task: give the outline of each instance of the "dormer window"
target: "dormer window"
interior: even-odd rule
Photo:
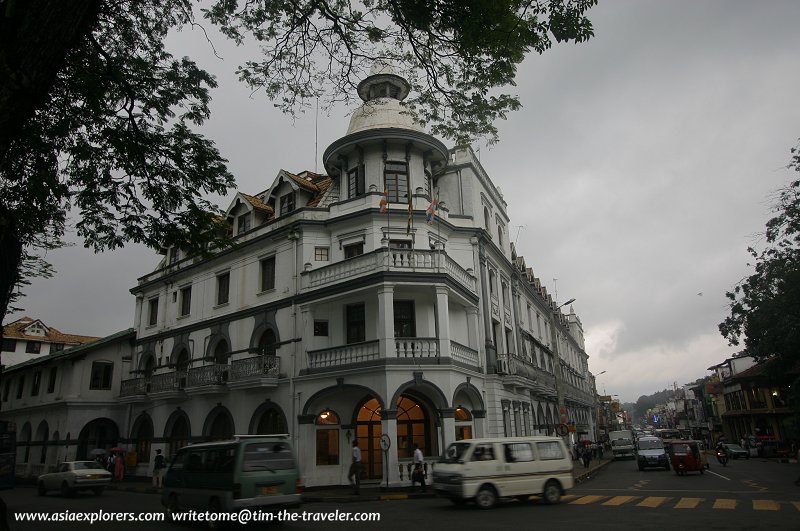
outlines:
[[[250,230],[251,225],[250,214],[249,212],[239,216],[237,222],[237,234],[242,234]]]
[[[280,216],[286,215],[290,213],[295,210],[295,192],[292,192],[286,195],[285,195],[280,198]]]
[[[174,247],[173,247],[169,249],[169,264],[173,264],[177,262],[179,257],[179,253],[178,248]]]

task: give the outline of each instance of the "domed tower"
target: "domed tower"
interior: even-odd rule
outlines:
[[[448,151],[443,143],[427,133],[403,102],[410,90],[409,82],[397,75],[386,65],[376,65],[372,69],[369,76],[360,83],[357,90],[360,97],[364,102],[352,115],[346,135],[330,145],[323,154],[323,164],[329,176],[340,178],[340,200],[354,199],[367,193],[372,188],[380,192],[387,190],[390,204],[397,203],[406,204],[422,188],[422,195],[430,197],[432,193],[432,179],[445,165],[448,159]]]

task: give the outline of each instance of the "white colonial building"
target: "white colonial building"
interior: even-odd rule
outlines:
[[[237,193],[226,213],[236,244],[208,259],[184,255],[181,249],[168,249],[158,269],[140,278],[132,291],[136,298],[135,344],[130,361],[123,364],[118,403],[96,417],[114,419],[121,444],[137,452],[139,474],[148,474],[148,463],[157,447],[169,455],[185,444],[245,433],[291,433],[306,486],[346,484],[352,440],[357,439],[364,459],[364,477],[397,484],[406,479],[414,443],[428,456],[439,455],[450,442],[471,437],[554,433],[560,423],[574,426],[570,437],[592,437],[594,391],[589,382],[581,322],[571,309],[566,316],[510,244],[505,200],[469,148],[450,149],[425,131],[401,105],[409,90],[405,80],[385,70],[375,72],[358,86],[364,104],[352,117],[347,133],[323,153],[326,175],[280,171],[256,194]],[[392,443],[386,455],[380,447],[382,434]],[[75,447],[80,458],[89,446]]]

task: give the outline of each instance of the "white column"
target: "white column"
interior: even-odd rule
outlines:
[[[439,357],[450,357],[450,343],[449,320],[449,303],[448,288],[441,286],[437,286],[436,289],[437,328],[439,345]]]
[[[391,445],[389,449],[388,454],[384,452],[384,459],[385,459],[381,486],[387,486],[387,465],[388,467],[388,485],[391,487],[401,486],[399,471],[398,467],[399,463],[398,459],[397,436],[396,410],[382,410],[381,430],[383,434],[388,436]]]
[[[379,342],[379,352],[381,358],[395,357],[394,328],[393,301],[393,295],[394,287],[385,285],[378,288],[378,311],[377,334]]]
[[[454,413],[456,411],[452,408],[441,409],[443,426],[443,438],[441,451],[441,455],[443,455],[446,448],[455,441],[455,424]]]

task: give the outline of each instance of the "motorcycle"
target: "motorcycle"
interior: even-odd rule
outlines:
[[[716,455],[718,460],[720,464],[724,467],[726,466],[729,458],[726,452],[719,450],[717,450]]]

